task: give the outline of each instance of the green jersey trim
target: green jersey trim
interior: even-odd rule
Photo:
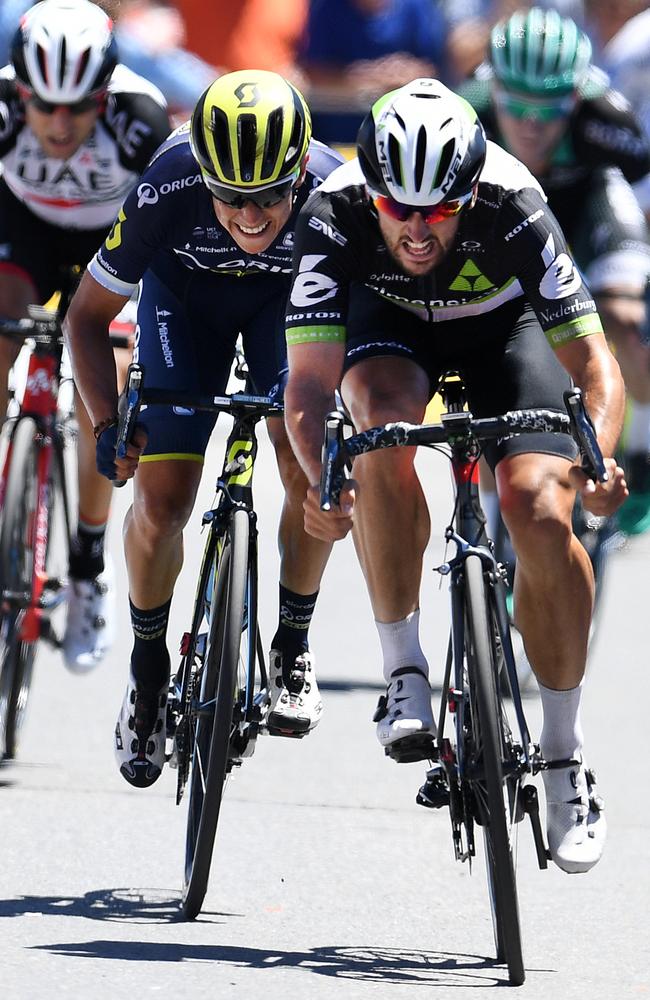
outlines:
[[[287,330],[286,335],[286,340],[288,345],[292,345],[304,343],[327,342],[344,343],[346,339],[346,326],[328,326],[316,327],[312,326],[304,327],[297,327]]]
[[[596,313],[575,319],[545,331],[548,342],[554,348],[560,347],[565,344],[583,337],[604,332],[600,318]]]

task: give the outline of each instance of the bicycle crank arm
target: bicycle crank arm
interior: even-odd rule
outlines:
[[[524,810],[530,817],[537,856],[539,869],[548,869],[548,861],[551,856],[545,842],[539,815],[539,805],[537,789],[534,785],[528,784],[523,786],[521,792]]]

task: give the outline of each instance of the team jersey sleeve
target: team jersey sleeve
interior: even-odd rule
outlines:
[[[153,198],[151,193],[156,191],[160,182],[161,160],[156,160],[145,172],[126,198],[109,234],[88,266],[89,273],[104,287],[120,295],[131,295],[158,250],[166,245],[168,228],[173,222],[174,203],[171,199]]]
[[[650,172],[650,141],[627,100],[615,90],[610,90],[593,100],[585,101],[578,110],[573,132],[573,142],[576,155],[579,161],[594,166],[618,166],[630,183],[635,183]]]
[[[348,240],[337,227],[330,198],[317,189],[308,199],[299,214],[295,229],[292,284],[289,296],[286,321],[286,335],[288,345],[303,343],[345,342],[349,282],[354,270],[350,257]]]
[[[567,246],[563,232],[548,205],[536,190],[525,188],[508,196],[504,202],[499,221],[504,255],[534,311],[551,346],[556,349],[571,341],[604,331],[592,296]]]

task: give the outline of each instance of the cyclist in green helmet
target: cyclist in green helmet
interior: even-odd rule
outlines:
[[[614,348],[624,376],[628,398],[628,412],[623,439],[624,459],[630,496],[618,515],[620,528],[630,535],[650,529],[650,347],[644,338],[647,321],[644,294],[650,273],[650,247],[647,223],[630,186],[650,173],[650,144],[625,98],[609,87],[607,76],[591,63],[592,48],[589,38],[573,21],[557,12],[534,7],[527,12],[519,12],[496,24],[491,33],[490,59],[459,90],[475,106],[488,135],[525,163],[543,187],[598,304],[605,331]]]

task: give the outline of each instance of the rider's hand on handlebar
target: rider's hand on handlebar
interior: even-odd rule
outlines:
[[[611,516],[622,504],[629,494],[623,469],[619,467],[614,458],[605,458],[604,463],[610,478],[604,483],[595,482],[588,477],[579,466],[573,465],[569,471],[569,479],[572,486],[580,493],[584,509],[597,516]]]
[[[97,440],[96,449],[96,463],[98,471],[110,480],[124,481],[133,477],[139,462],[139,458],[143,451],[147,441],[147,435],[145,425],[138,423],[135,429],[132,442],[128,445],[126,455],[122,458],[116,458],[117,426],[108,427],[102,432]]]
[[[352,528],[356,485],[355,480],[347,479],[342,487],[338,506],[334,507],[328,511],[323,511],[320,506],[320,486],[310,486],[303,504],[304,512],[304,526],[307,533],[322,541],[331,542],[344,538]]]

